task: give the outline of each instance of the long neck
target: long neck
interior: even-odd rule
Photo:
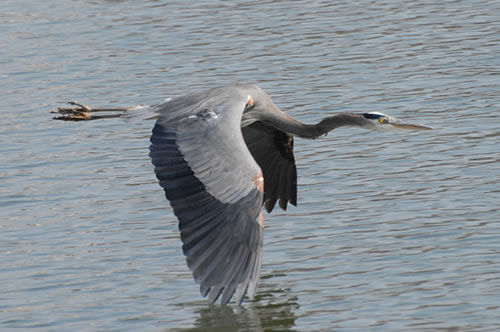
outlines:
[[[316,128],[316,129],[319,134],[318,136],[325,135],[332,130],[341,127],[345,126],[366,127],[367,123],[366,119],[360,114],[348,113],[341,113],[336,115],[327,117],[323,119],[317,124],[312,126]]]
[[[291,117],[283,112],[279,111],[279,113],[274,113],[271,118],[262,119],[271,125],[285,132],[298,137],[313,139],[325,135],[333,129],[344,126],[350,126],[365,127],[367,126],[367,122],[361,114],[347,113],[342,113],[324,118],[319,123],[312,125],[303,123]]]

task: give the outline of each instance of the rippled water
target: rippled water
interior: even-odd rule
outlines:
[[[196,4],[185,1],[35,1],[3,0],[0,15],[0,140],[0,329],[36,328],[40,330],[238,330],[407,330],[492,331],[500,328],[500,158],[498,113],[500,105],[500,4],[496,1],[414,1],[276,2],[210,1]],[[434,127],[434,132],[404,133],[367,132],[357,129],[341,129],[318,141],[296,140],[299,179],[299,207],[265,216],[265,248],[261,281],[255,301],[245,302],[244,308],[211,306],[201,297],[182,256],[176,221],[153,174],[147,152],[152,122],[128,123],[119,119],[76,123],[53,122],[48,111],[71,99],[98,106],[127,105],[156,102],[166,97],[239,80],[262,86],[280,107],[304,122],[314,122],[325,115],[343,111],[379,111]]]

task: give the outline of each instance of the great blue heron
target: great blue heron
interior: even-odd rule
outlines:
[[[151,137],[150,154],[156,175],[179,221],[180,234],[187,263],[200,287],[201,294],[214,303],[219,297],[222,304],[227,304],[234,295],[236,303],[241,304],[245,296],[254,297],[260,276],[263,241],[263,227],[262,206],[271,213],[277,201],[282,209],[286,210],[288,203],[297,204],[297,176],[293,148],[293,136],[312,139],[325,135],[333,129],[344,126],[355,126],[373,130],[408,129],[420,130],[431,129],[425,126],[403,123],[383,113],[342,113],[327,117],[314,125],[303,124],[279,109],[262,89],[254,85],[230,85],[188,94],[174,98],[160,105],[143,110],[145,118],[157,119]],[[126,109],[94,109],[81,105],[80,109],[58,109],[58,113],[66,113],[62,120],[92,119],[91,111],[113,111]]]

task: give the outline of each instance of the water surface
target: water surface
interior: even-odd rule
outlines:
[[[334,2],[308,1],[279,2],[209,1],[195,6],[185,1],[17,1],[5,0],[0,13],[0,141],[0,325],[1,329],[141,331],[194,329],[220,331],[298,330],[373,330],[492,331],[500,328],[500,210],[500,159],[498,110],[500,105],[500,5],[495,1]],[[327,115],[343,111],[377,111],[435,127],[433,132],[385,133],[342,128],[317,141],[296,140],[296,154],[299,177],[299,206],[265,216],[265,247],[261,281],[255,301],[246,301],[244,308],[212,306],[201,298],[182,255],[176,220],[157,183],[147,154],[152,122],[129,123],[119,119],[74,123],[53,122],[48,111],[71,99],[99,107],[157,102],[166,97],[232,82],[257,83],[266,90],[277,105],[304,122],[314,122]]]

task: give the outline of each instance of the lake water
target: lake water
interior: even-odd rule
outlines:
[[[492,331],[500,329],[500,3],[496,1],[324,1],[260,2],[230,1],[106,1],[102,0],[56,1],[3,0],[0,15],[0,330],[29,329],[44,331],[154,331],[173,330],[230,331],[292,330],[447,331]],[[327,115],[343,111],[378,111],[435,128],[429,132],[369,132],[353,128],[336,130],[318,141],[296,140],[299,192],[298,207],[265,215],[265,246],[261,280],[255,301],[246,301],[243,307],[210,305],[201,296],[183,257],[175,218],[156,181],[148,155],[151,121],[129,123],[119,119],[73,123],[52,121],[49,111],[73,99],[94,106],[126,106],[159,102],[164,98],[232,82],[259,83],[279,107],[305,122],[315,122]]]

